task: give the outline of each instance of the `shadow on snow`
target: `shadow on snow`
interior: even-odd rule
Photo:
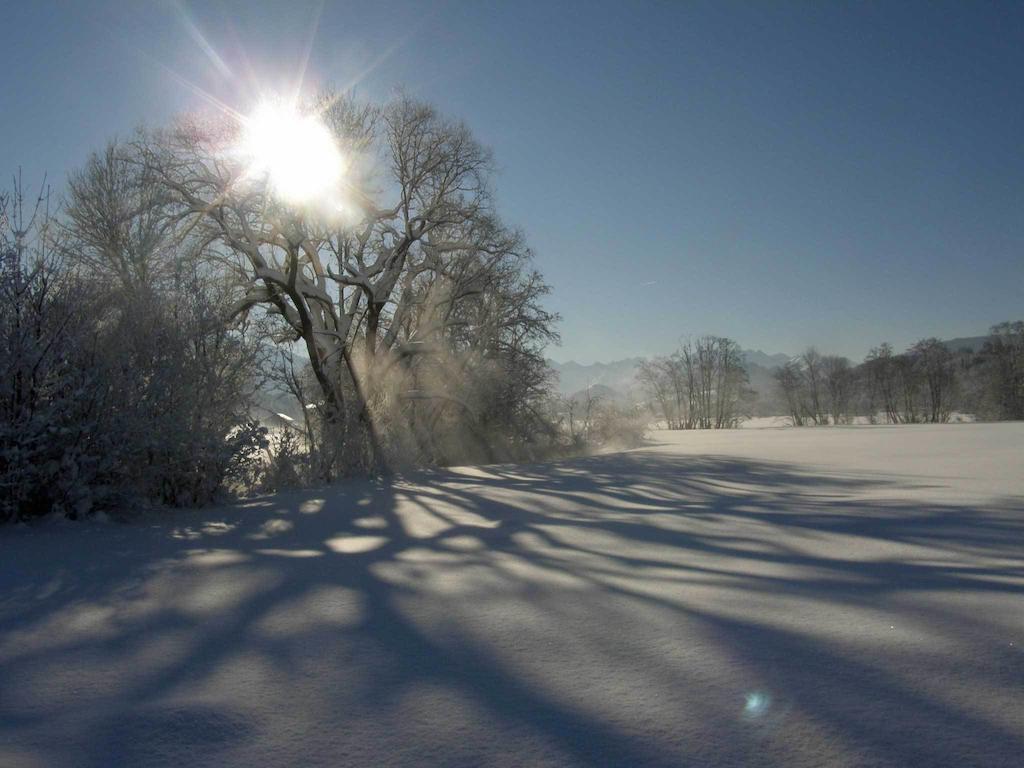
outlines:
[[[928,697],[838,640],[738,614],[691,596],[705,589],[794,601],[813,613],[830,605],[875,611],[889,607],[923,624],[955,621],[935,602],[944,595],[1024,597],[1024,523],[1018,498],[984,506],[922,505],[885,497],[886,490],[907,485],[881,476],[820,476],[790,465],[712,456],[696,458],[640,451],[532,466],[436,471],[249,500],[224,509],[141,520],[124,526],[85,526],[84,535],[32,530],[40,549],[21,548],[16,533],[1,541],[3,564],[0,579],[0,742],[23,733],[50,759],[86,765],[131,764],[184,754],[211,760],[257,736],[265,723],[231,698],[216,696],[221,676],[245,687],[261,674],[274,679],[312,686],[328,699],[297,719],[311,729],[342,728],[328,738],[338,752],[321,758],[328,764],[375,762],[367,742],[389,743],[393,762],[476,765],[493,759],[481,732],[456,723],[488,722],[525,763],[549,760],[580,765],[793,764],[801,761],[777,745],[779,722],[736,724],[744,713],[726,710],[709,694],[702,722],[671,734],[660,722],[643,723],[647,710],[616,714],[585,699],[593,667],[553,673],[550,680],[524,670],[562,669],[574,653],[649,674],[684,706],[700,700],[702,681],[660,658],[657,643],[698,641],[776,697],[777,712],[802,711],[866,764],[993,764],[1024,752],[1022,733],[940,697]],[[92,703],[70,753],[45,743],[48,724],[69,717],[79,694]],[[95,690],[73,671],[60,695],[32,694],[44,674],[63,667],[86,670],[94,663],[110,677]],[[862,558],[843,550],[845,541],[884,549],[894,544],[927,548],[929,557]],[[452,709],[451,720],[403,722],[400,715],[413,695]],[[625,646],[615,636],[644,614],[657,617],[651,631],[665,637]],[[392,731],[348,743],[374,714],[380,712]],[[565,680],[581,674],[583,693],[573,693]],[[975,632],[999,631],[980,615]],[[519,614],[500,619],[505,603],[518,605]],[[921,727],[908,734],[905,713]],[[1021,673],[1020,654],[1005,661]],[[240,656],[256,661],[237,672]]]

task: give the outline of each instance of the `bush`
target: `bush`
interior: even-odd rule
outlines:
[[[265,429],[249,418],[249,404],[260,354],[258,346],[243,332],[227,327],[217,309],[224,297],[195,270],[181,272],[172,286],[160,289],[124,287],[97,280],[75,266],[73,246],[44,213],[23,218],[19,189],[0,209],[0,520],[21,519],[54,512],[76,517],[96,509],[122,507],[142,498],[170,505],[196,505],[210,502],[221,488],[249,483],[265,443]]]

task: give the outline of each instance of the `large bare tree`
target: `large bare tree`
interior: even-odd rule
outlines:
[[[168,129],[142,138],[135,144],[137,160],[171,196],[170,212],[176,225],[199,239],[212,257],[249,288],[235,312],[262,307],[281,318],[290,338],[303,344],[323,396],[325,417],[344,433],[357,425],[366,432],[370,453],[362,459],[379,465],[383,456],[370,405],[379,388],[377,378],[397,359],[407,359],[428,349],[431,334],[410,324],[423,299],[425,283],[454,274],[461,264],[502,263],[524,251],[521,238],[504,228],[494,213],[490,191],[491,157],[464,125],[444,119],[430,106],[403,96],[379,109],[331,93],[306,106],[326,126],[347,163],[347,172],[336,193],[342,203],[325,211],[324,199],[300,206],[277,199],[269,185],[253,175],[242,153],[236,151],[245,128],[231,119],[185,119]]]

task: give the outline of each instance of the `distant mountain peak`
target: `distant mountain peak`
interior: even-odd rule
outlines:
[[[552,359],[547,360],[548,365],[558,374],[559,378],[557,390],[564,395],[572,395],[593,386],[598,385],[625,396],[639,387],[636,375],[639,366],[646,358],[638,356],[605,362],[596,362],[588,364],[582,364],[572,360],[561,363]],[[769,354],[759,350],[743,350],[746,366],[758,366],[768,370],[783,366],[791,357],[782,353]]]
[[[766,353],[761,350],[743,350],[744,361],[749,365],[757,365],[761,367],[770,369],[780,367],[784,365],[791,359],[790,355],[780,353],[770,354]]]

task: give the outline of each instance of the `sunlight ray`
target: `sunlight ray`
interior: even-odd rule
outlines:
[[[230,68],[208,40],[194,21],[185,3],[175,0],[171,1],[177,13],[180,21],[190,37],[209,59],[220,74],[227,79],[234,76]]]
[[[293,89],[296,97],[302,94],[305,82],[306,75],[313,48],[318,31],[324,7],[324,1],[320,0],[312,14],[307,36],[301,61],[297,72]]]

